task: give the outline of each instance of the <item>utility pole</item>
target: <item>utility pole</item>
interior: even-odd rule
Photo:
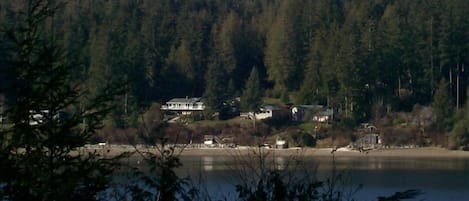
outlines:
[[[127,111],[128,107],[127,109],[128,101],[128,94],[126,90],[125,94],[124,103],[124,113],[126,116],[127,118],[128,109]]]
[[[347,96],[345,96],[345,105],[344,103],[345,109],[345,117],[348,118],[348,103]]]
[[[85,119],[86,114],[82,119],[82,132],[85,132],[86,130],[86,117]],[[84,115],[86,111],[84,111],[84,103],[83,105],[81,98],[80,101],[80,109],[83,113]]]
[[[435,77],[433,56],[433,16],[431,17],[430,26],[430,59],[431,77],[431,94],[434,94],[434,89],[436,84],[435,83]]]
[[[401,79],[399,74],[398,81],[398,89],[397,93],[398,97],[401,97]]]
[[[4,100],[3,102],[3,97],[0,96],[0,122],[3,129],[4,123],[3,115],[4,109],[3,104]]]

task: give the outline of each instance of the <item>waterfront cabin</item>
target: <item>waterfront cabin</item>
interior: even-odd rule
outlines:
[[[162,104],[161,110],[165,111],[176,112],[182,114],[191,114],[191,112],[200,111],[204,111],[205,107],[204,103],[203,102],[200,97],[195,97],[191,98],[187,97],[185,98],[174,98],[170,100],[163,105]]]
[[[380,136],[379,134],[371,133],[370,134],[366,134],[357,140],[354,144],[355,146],[359,148],[359,150],[374,149],[382,145],[382,141]]]

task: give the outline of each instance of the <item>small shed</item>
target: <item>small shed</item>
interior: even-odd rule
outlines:
[[[286,140],[278,139],[276,139],[276,148],[279,149],[283,149],[288,148],[288,144]]]
[[[382,143],[382,141],[379,135],[380,134],[370,133],[372,134],[367,134],[357,140],[354,144],[360,149],[366,149],[379,147]]]

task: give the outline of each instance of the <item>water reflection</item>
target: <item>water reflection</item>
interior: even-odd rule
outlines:
[[[275,162],[274,164],[277,170],[284,170],[286,166],[286,162],[285,157],[277,157],[275,158]]]
[[[204,156],[201,158],[203,170],[206,171],[212,171],[214,168],[214,157],[210,156]]]
[[[453,197],[453,200],[469,200],[469,159],[461,158],[431,158],[363,157],[336,157],[334,163],[331,157],[303,157],[302,162],[306,168],[317,167],[317,178],[324,179],[329,177],[334,166],[341,171],[348,171],[352,177],[350,186],[355,186],[358,184],[363,184],[364,188],[359,192],[357,200],[371,200],[379,195],[388,195],[393,192],[408,189],[422,189],[426,194],[422,197],[426,200],[447,200],[439,198]],[[181,161],[184,165],[182,169],[178,173],[195,174],[204,173],[206,177],[208,188],[217,188],[216,192],[224,192],[233,194],[233,187],[236,182],[227,182],[227,178],[235,175],[233,171],[242,170],[240,162],[229,156],[214,156],[186,157],[182,156]],[[288,171],[291,167],[295,165],[290,157],[276,156],[269,159],[271,167],[277,170]],[[256,159],[251,158],[251,164],[256,164]]]

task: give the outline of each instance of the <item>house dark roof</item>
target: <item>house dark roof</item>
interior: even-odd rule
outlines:
[[[301,108],[310,109],[319,110],[324,108],[326,106],[320,105],[298,105],[297,107]]]

